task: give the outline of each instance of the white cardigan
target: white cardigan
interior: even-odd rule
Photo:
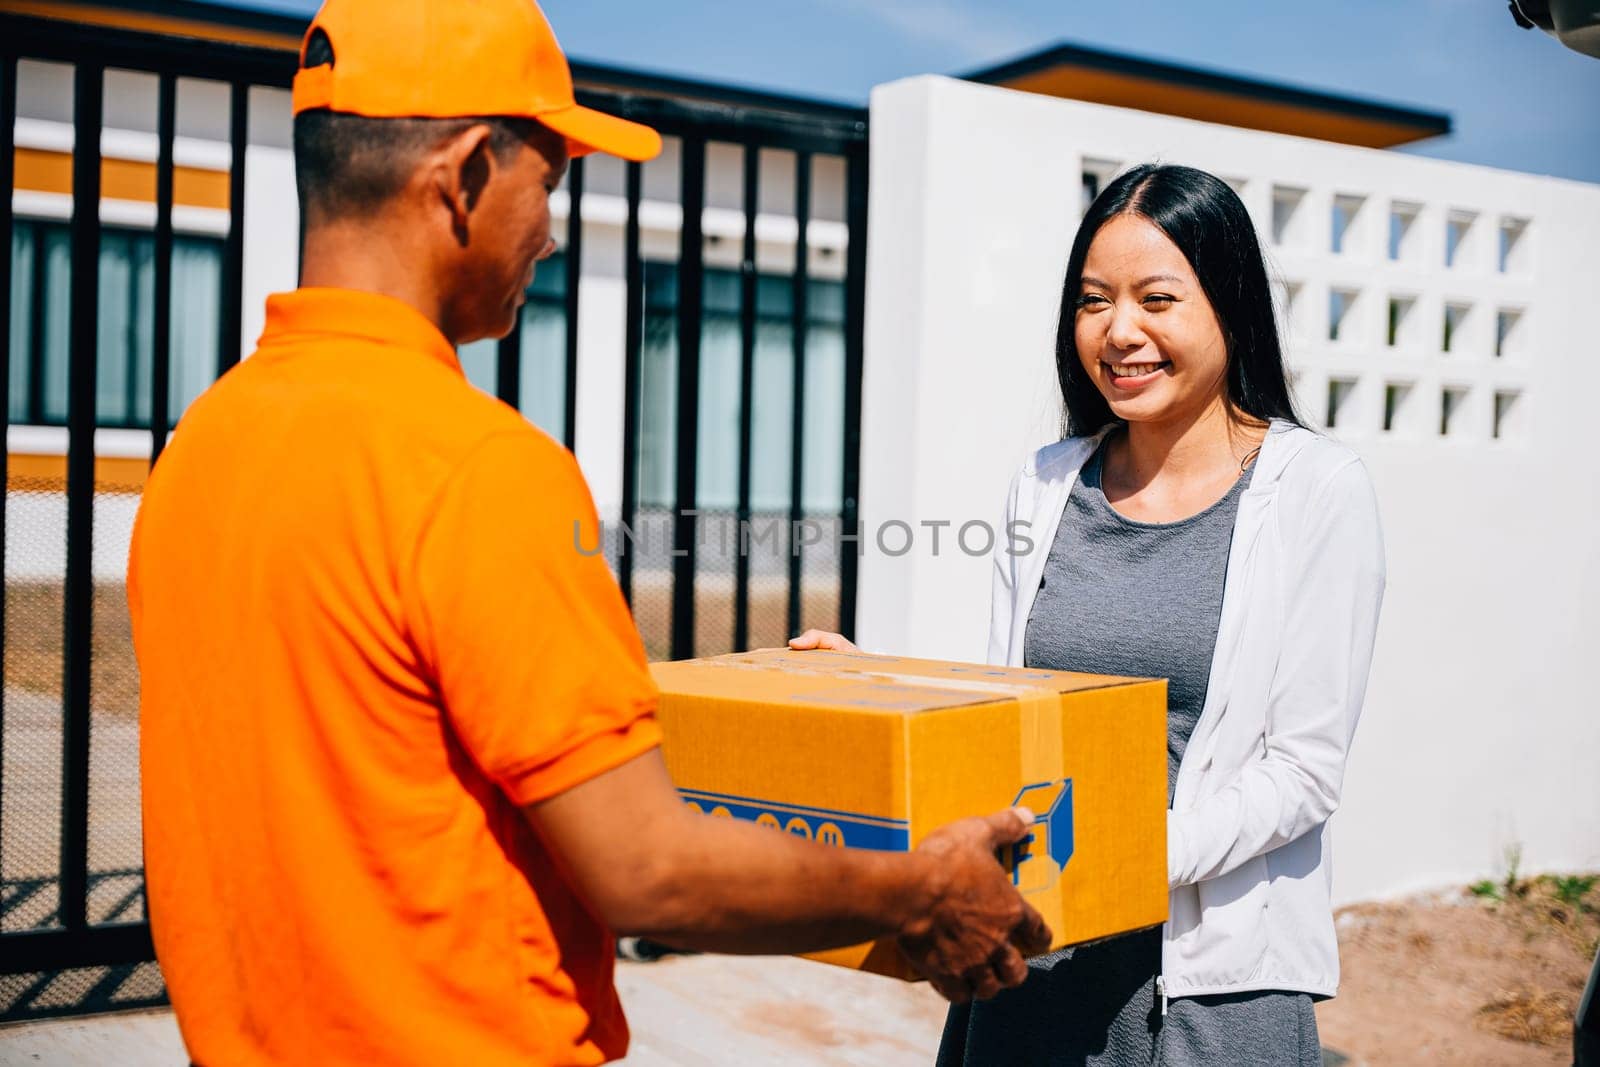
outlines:
[[[1164,996],[1189,996],[1273,989],[1333,996],[1338,984],[1338,954],[1330,901],[1331,851],[1325,822],[1339,804],[1347,753],[1363,703],[1385,581],[1384,550],[1376,503],[1367,472],[1353,451],[1309,431],[1276,420],[1269,429],[1236,518],[1207,697],[1179,768],[1167,833],[1170,905],[1159,985]],[[1006,528],[1018,536],[997,538],[988,661],[1022,666],[1027,623],[1068,494],[1102,436],[1068,439],[1040,449],[1014,478],[1006,511]]]

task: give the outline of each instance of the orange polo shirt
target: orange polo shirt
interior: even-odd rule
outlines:
[[[597,544],[594,505],[572,456],[513,410],[469,385],[447,340],[414,309],[379,295],[311,288],[270,298],[260,348],[192,405],[152,474],[136,522],[129,568],[129,602],[142,678],[141,733],[145,859],[156,949],[189,1053],[198,1064],[589,1064],[623,1055],[629,1035],[613,985],[613,940],[520,811],[657,746],[655,695],[636,630],[602,557],[578,549]]]

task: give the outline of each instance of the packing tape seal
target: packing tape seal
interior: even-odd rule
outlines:
[[[731,658],[714,658],[706,662],[733,669],[774,671],[818,677],[872,680],[894,685],[972,693],[1017,700],[1019,721],[1019,772],[1022,788],[1053,782],[1060,777],[1063,740],[1059,690],[1055,687],[1015,682],[907,674],[854,666],[841,669],[818,670],[799,666],[790,661],[759,663],[744,662]]]

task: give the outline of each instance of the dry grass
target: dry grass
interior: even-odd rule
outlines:
[[[1574,1012],[1600,941],[1600,879],[1576,876],[1523,878],[1514,875],[1481,884],[1456,896],[1356,905],[1339,910],[1338,923],[1344,976],[1338,997],[1317,1006],[1323,1042],[1361,1064],[1428,1062],[1483,1066],[1570,1063]]]
[[[1581,958],[1592,958],[1600,947],[1600,885],[1592,878],[1544,876],[1524,880],[1513,875],[1500,886],[1501,893],[1489,906],[1529,944],[1553,937],[1564,942]],[[1576,974],[1565,988],[1548,989],[1537,985],[1523,985],[1498,992],[1478,1010],[1476,1023],[1502,1036],[1529,1043],[1564,1048],[1570,1043],[1572,1023],[1583,978]]]
[[[1488,1003],[1478,1009],[1477,1020],[1479,1025],[1501,1036],[1526,1043],[1557,1047],[1564,1047],[1570,1042],[1577,997],[1569,992],[1541,990],[1531,991],[1520,990],[1499,993]]]

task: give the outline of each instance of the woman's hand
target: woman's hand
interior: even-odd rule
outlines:
[[[860,651],[856,645],[840,634],[816,629],[809,629],[800,635],[791,639],[788,644],[791,649],[796,650]]]

